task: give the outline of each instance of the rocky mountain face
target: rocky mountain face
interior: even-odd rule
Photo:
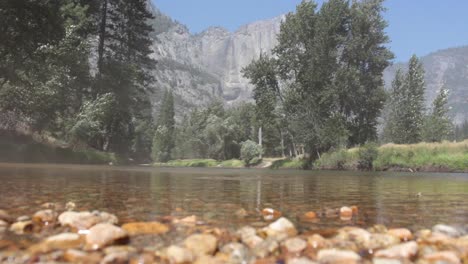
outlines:
[[[170,89],[174,91],[179,112],[198,106],[205,105],[216,99],[222,100],[228,104],[233,104],[251,99],[252,88],[247,79],[243,78],[241,70],[254,59],[259,57],[262,52],[269,53],[277,43],[276,36],[280,30],[280,25],[283,17],[279,17],[246,25],[240,28],[235,32],[230,32],[223,28],[217,27],[212,27],[198,34],[191,34],[185,26],[171,19],[152,6],[155,17],[153,24],[155,29],[153,46],[154,52],[153,57],[159,62],[154,74],[156,81],[157,91],[155,97],[156,99],[164,89]]]
[[[280,26],[284,16],[256,22],[243,26],[233,33],[219,27],[212,27],[199,34],[191,34],[185,26],[173,20],[151,5],[155,18],[153,22],[155,30],[154,36],[154,58],[159,62],[154,74],[157,82],[156,93],[154,97],[156,102],[161,98],[160,93],[165,89],[172,89],[175,94],[177,111],[179,115],[191,108],[205,105],[217,99],[222,100],[228,104],[233,104],[251,99],[252,88],[247,79],[243,78],[240,71],[254,59],[258,58],[261,52],[270,53],[277,43],[276,37],[280,30]],[[422,58],[426,71],[427,97],[427,106],[430,106],[438,91],[444,86],[450,90],[450,103],[453,115],[458,123],[468,117],[468,46],[435,52]],[[384,74],[387,88],[390,88],[396,69],[408,66],[402,62],[388,68]]]

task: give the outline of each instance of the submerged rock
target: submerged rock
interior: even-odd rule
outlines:
[[[78,263],[95,264],[100,262],[102,257],[101,253],[97,252],[87,252],[79,250],[73,249],[71,249],[66,251],[63,257],[65,261],[73,263]]]
[[[453,227],[446,225],[439,224],[439,225],[434,226],[432,230],[433,233],[438,233],[442,234],[455,238],[463,235],[462,232]]]
[[[96,250],[104,247],[110,245],[124,241],[128,238],[128,233],[121,228],[107,223],[101,223],[103,224],[98,224],[92,227],[89,232],[86,236],[86,247],[89,249]]]
[[[317,263],[305,257],[300,257],[302,258],[296,258],[288,259],[286,262],[286,264],[317,264]]]
[[[258,257],[260,258],[264,258],[270,255],[276,251],[278,250],[279,246],[278,242],[272,238],[268,238],[257,245],[256,246],[253,250],[253,254]]]
[[[6,222],[10,223],[14,222],[14,218],[9,215],[6,211],[2,210],[0,210],[0,220],[2,220]]]
[[[416,242],[412,241],[410,242],[409,242],[393,246],[387,249],[377,251],[375,255],[375,256],[379,258],[400,259],[407,259],[412,257],[416,255],[418,251],[418,245]]]
[[[81,230],[86,230],[97,224],[103,223],[112,224],[118,224],[118,218],[114,215],[104,212],[100,212],[96,211],[92,212],[73,212],[65,212],[61,214],[58,218],[59,221],[62,226],[69,226],[76,229]]]
[[[242,242],[250,248],[254,248],[264,240],[256,234],[256,230],[254,228],[247,226],[242,228],[237,231],[237,234],[240,238]]]
[[[188,237],[184,242],[185,247],[190,250],[196,255],[201,255],[206,254],[211,255],[216,251],[217,247],[217,239],[213,235],[207,234],[196,234]]]
[[[101,260],[100,264],[126,264],[129,262],[130,256],[128,252],[114,252],[107,255]]]
[[[283,246],[284,246],[288,253],[299,253],[303,251],[307,246],[307,242],[304,240],[300,238],[296,237],[288,239],[287,240],[283,242]]]
[[[285,238],[290,237],[297,235],[297,231],[293,223],[286,218],[282,217],[268,226],[263,229],[264,232],[270,237],[275,237],[281,240]]]
[[[58,235],[52,236],[40,243],[31,247],[29,250],[32,254],[43,253],[47,253],[56,250],[62,250],[79,248],[83,245],[84,239],[80,235],[73,233],[63,233]]]
[[[409,230],[405,228],[398,228],[396,229],[392,229],[388,230],[388,234],[389,234],[398,238],[402,241],[407,241],[412,239],[413,237],[412,232]]]
[[[429,254],[425,255],[423,258],[424,261],[426,261],[431,264],[437,264],[441,263],[448,264],[461,264],[461,262],[457,254],[451,251],[442,251],[440,252],[436,252]]]
[[[46,225],[52,224],[56,222],[58,214],[54,211],[50,209],[45,209],[47,210],[42,210],[35,213],[32,218],[33,222],[41,224]]]
[[[240,264],[246,262],[250,257],[249,251],[248,250],[243,244],[239,243],[230,243],[228,244],[227,244],[221,248],[220,253],[224,254],[227,258],[227,262],[235,264]]]
[[[320,250],[317,255],[317,260],[321,263],[347,264],[349,264],[358,263],[361,259],[361,257],[356,253],[352,251],[346,250],[328,249],[324,249],[326,250]]]
[[[151,235],[149,234],[156,235],[163,234],[169,231],[169,227],[167,225],[157,222],[134,222],[136,223],[131,223],[125,224],[121,227],[126,231],[127,231],[130,236],[141,235]]]
[[[17,222],[11,225],[10,227],[10,231],[16,233],[14,234],[21,235],[26,233],[30,233],[33,231],[34,227],[33,222],[31,221],[20,221],[22,222]]]
[[[348,207],[344,206],[346,207],[341,207],[340,210],[340,217],[344,218],[348,218],[352,217],[353,213],[353,212],[352,208]]]
[[[188,249],[173,245],[166,249],[166,256],[170,262],[171,263],[179,264],[180,263],[190,263],[194,260],[194,256],[192,252]]]

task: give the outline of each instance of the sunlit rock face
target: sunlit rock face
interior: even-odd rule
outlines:
[[[223,28],[217,27],[211,27],[201,33],[193,34],[183,25],[162,14],[159,10],[152,6],[152,10],[155,16],[153,24],[156,31],[154,35],[153,56],[158,62],[157,69],[153,72],[156,79],[156,92],[154,96],[157,100],[165,89],[173,89],[176,96],[176,101],[178,112],[197,106],[203,106],[216,99],[222,100],[228,104],[233,104],[251,99],[252,88],[247,79],[242,77],[242,69],[254,59],[259,57],[261,52],[270,53],[277,42],[276,37],[279,32],[283,17],[278,17],[271,19],[257,22],[243,26],[235,32],[230,32]]]

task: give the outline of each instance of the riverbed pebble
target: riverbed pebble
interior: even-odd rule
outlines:
[[[352,251],[346,250],[331,249],[328,249],[324,250],[320,250],[317,255],[317,260],[321,263],[347,264],[349,264],[358,263],[361,259],[361,257],[356,253]]]
[[[346,207],[341,207],[340,210],[340,217],[345,218],[347,218],[352,217],[353,213],[352,208],[348,207],[344,206]]]
[[[443,234],[453,238],[458,237],[462,235],[461,231],[453,227],[446,225],[440,224],[433,227],[432,232],[437,233]]]
[[[0,210],[0,220],[2,220],[6,222],[12,223],[14,220],[14,218],[9,215],[5,210]]]
[[[407,259],[412,257],[416,255],[418,251],[418,245],[416,242],[412,241],[410,242],[409,242],[393,246],[387,249],[380,250],[376,252],[375,256],[379,258],[398,259]]]
[[[107,223],[103,223],[95,225],[91,228],[86,236],[86,245],[88,249],[96,250],[104,247],[105,246],[120,242],[126,240],[128,236],[127,232],[121,228]]]
[[[279,240],[282,240],[288,237],[296,236],[297,232],[297,231],[294,225],[291,221],[284,217],[282,217],[269,225],[262,230],[270,237],[275,237]]]
[[[262,216],[253,224],[238,229],[217,227],[208,222],[202,222],[192,216],[184,223],[176,219],[184,216],[155,217],[161,222],[143,222],[129,221],[121,226],[117,226],[117,217],[111,214],[102,212],[65,212],[58,217],[60,225],[51,225],[47,228],[43,228],[42,223],[55,221],[57,217],[53,209],[44,209],[35,213],[32,217],[26,216],[11,225],[8,221],[0,219],[0,228],[9,228],[11,232],[0,233],[0,263],[61,263],[65,262],[78,263],[128,263],[132,264],[161,263],[193,263],[214,264],[223,263],[242,264],[246,263],[259,264],[274,263],[311,264],[346,264],[350,263],[377,264],[457,264],[468,263],[468,237],[463,229],[442,225],[433,226],[432,230],[425,229],[413,232],[405,228],[388,228],[382,225],[377,225],[367,229],[349,226],[336,229],[321,229],[309,230],[299,233],[294,223],[284,216],[272,221],[261,221]],[[306,214],[300,212],[295,215],[300,223]]]
[[[184,242],[185,247],[192,251],[195,255],[201,255],[208,254],[210,255],[214,253],[217,247],[217,239],[215,236],[208,234],[196,234],[189,236]]]
[[[163,234],[169,231],[169,227],[167,225],[157,222],[136,222],[132,223],[128,223],[123,225],[122,228],[126,231],[127,231],[130,236],[143,235],[156,235]]]
[[[58,215],[54,210],[50,209],[45,209],[47,210],[42,210],[35,213],[32,218],[33,222],[45,225],[47,225],[55,223]]]
[[[114,215],[104,212],[95,211],[93,212],[80,212],[68,211],[70,212],[65,212],[61,214],[58,218],[59,221],[62,226],[69,226],[78,230],[87,230],[95,225],[100,223],[117,224],[119,219]]]
[[[394,229],[390,229],[388,230],[388,234],[392,235],[399,238],[402,241],[407,241],[412,239],[413,237],[412,233],[409,229],[403,228],[396,228]]]
[[[31,221],[20,221],[22,222],[17,222],[12,224],[10,227],[10,231],[18,235],[21,235],[26,233],[30,233],[33,231],[34,227],[33,222]]]
[[[284,247],[288,253],[299,253],[303,251],[307,246],[307,242],[304,240],[300,238],[296,237],[292,238],[290,238],[284,241],[283,244]]]
[[[83,237],[75,233],[63,233],[58,235],[52,236],[46,239],[42,242],[31,247],[29,250],[32,254],[42,253],[46,253],[51,252],[55,250],[60,250],[73,249],[78,248],[82,246],[84,241]]]
[[[194,259],[194,254],[189,250],[185,248],[174,245],[173,245],[166,249],[166,256],[170,263],[178,264],[183,263],[191,263]]]

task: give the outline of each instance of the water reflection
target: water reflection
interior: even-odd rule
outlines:
[[[174,214],[180,216],[195,214],[207,221],[214,221],[221,225],[234,226],[261,221],[258,211],[267,206],[282,211],[284,215],[294,220],[304,212],[322,210],[340,207],[344,205],[357,205],[360,209],[359,217],[349,222],[344,222],[337,219],[325,219],[317,223],[298,223],[304,228],[315,228],[334,227],[350,224],[366,226],[378,223],[396,227],[403,226],[415,229],[432,226],[437,223],[444,223],[454,225],[462,225],[468,223],[468,176],[461,174],[405,174],[383,173],[326,172],[278,171],[197,169],[108,168],[104,167],[7,165],[3,164],[0,168],[0,208],[12,211],[17,215],[33,213],[42,203],[75,201],[80,210],[102,210],[116,213],[123,222],[135,220],[148,221],[161,216]],[[242,207],[250,213],[248,219],[240,220],[235,217],[235,211]]]

